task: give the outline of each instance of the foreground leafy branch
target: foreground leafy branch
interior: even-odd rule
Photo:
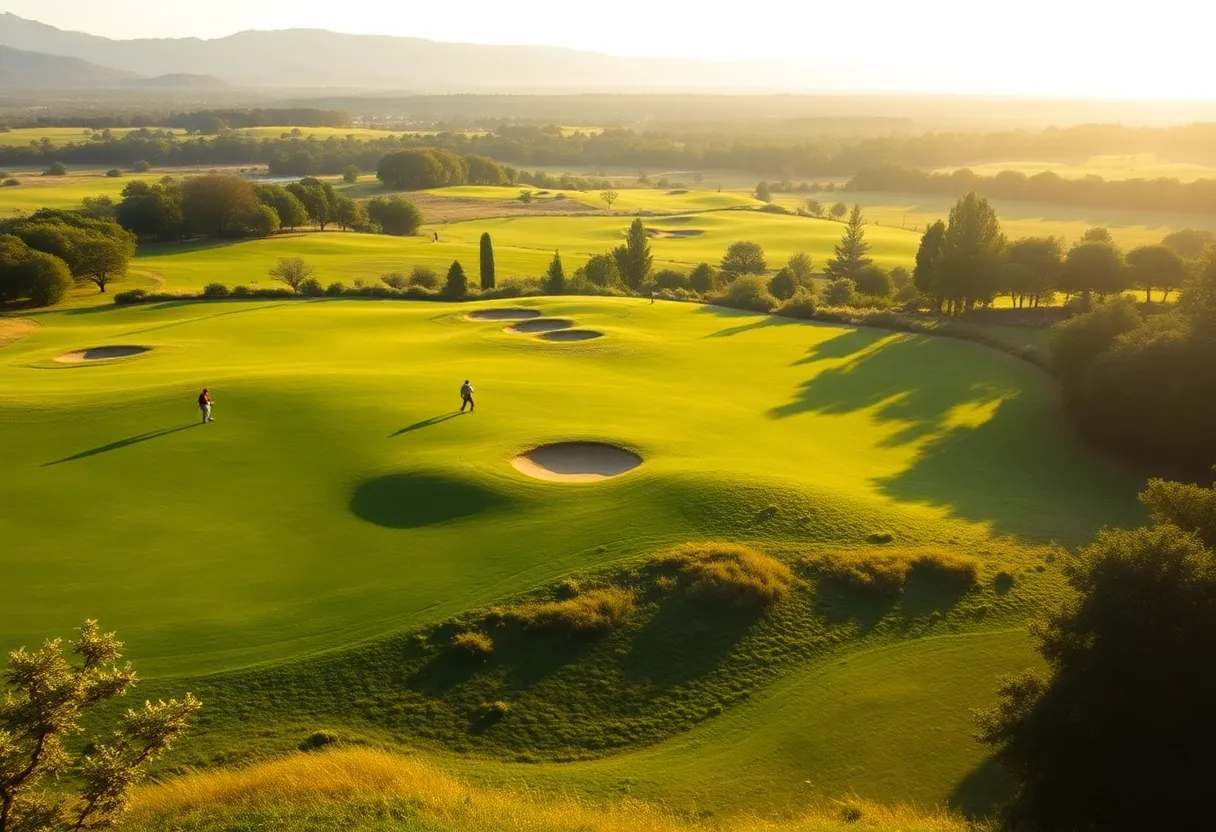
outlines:
[[[10,654],[10,665],[3,675],[3,698],[0,702],[0,832],[55,832],[106,828],[127,806],[129,789],[143,777],[146,764],[163,754],[185,731],[190,717],[202,707],[200,702],[188,692],[182,700],[147,702],[139,709],[128,709],[110,740],[92,743],[90,752],[77,759],[64,746],[66,738],[83,732],[80,723],[87,709],[126,693],[138,680],[129,663],[119,667],[122,646],[113,633],[102,633],[94,619],[81,625],[79,640],[70,643],[78,662],[68,661],[61,639],[47,640],[39,651],[16,650]],[[69,773],[77,785],[75,792],[53,786]]]

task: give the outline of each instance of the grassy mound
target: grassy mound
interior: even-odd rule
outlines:
[[[532,790],[479,787],[463,782],[419,759],[356,748],[309,754],[299,754],[251,767],[226,771],[197,772],[137,791],[131,811],[117,828],[122,832],[230,832],[253,829],[341,829],[347,832],[501,832],[664,832],[840,832],[863,829],[885,832],[963,832],[968,827],[961,819],[942,812],[926,812],[904,807],[885,807],[849,799],[780,822],[739,815],[724,822],[700,822],[648,803],[628,799],[600,806],[573,798],[540,794]]]
[[[746,546],[727,544],[686,544],[661,557],[659,563],[676,567],[685,583],[685,588],[689,595],[712,603],[724,603],[738,608],[763,607],[775,601],[789,590],[792,579],[790,569],[780,561]]]
[[[933,550],[929,551],[879,551],[873,552],[829,551],[808,557],[807,562],[814,570],[827,577],[841,581],[852,587],[887,595],[898,595],[903,592],[913,571],[939,575],[967,590],[977,583],[982,567],[981,561],[976,557],[945,551]]]

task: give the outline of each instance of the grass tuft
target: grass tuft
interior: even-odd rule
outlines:
[[[921,572],[937,576],[969,588],[977,583],[982,565],[978,558],[939,550],[897,551],[872,552],[830,551],[807,556],[806,564],[823,576],[840,581],[853,588],[886,596],[901,595],[912,572]]]
[[[493,642],[491,638],[483,633],[475,631],[467,631],[456,634],[452,640],[452,646],[456,651],[475,656],[482,656],[490,654],[493,650]]]
[[[597,634],[611,631],[623,625],[635,608],[635,597],[633,591],[615,587],[587,591],[561,601],[531,603],[509,610],[510,616],[521,621],[529,628],[554,630],[575,634]]]
[[[742,545],[719,543],[683,544],[660,556],[658,562],[674,565],[678,568],[687,592],[693,598],[715,603],[724,603],[743,608],[757,608],[769,605],[788,591],[792,582],[792,575],[788,567],[778,559]]]

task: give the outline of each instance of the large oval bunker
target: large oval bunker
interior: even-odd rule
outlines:
[[[528,476],[543,480],[561,482],[594,482],[622,475],[640,466],[644,460],[633,452],[612,444],[596,442],[563,442],[542,445],[515,457],[512,461],[513,467]]]

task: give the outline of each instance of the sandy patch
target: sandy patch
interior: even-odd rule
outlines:
[[[603,333],[594,330],[578,329],[563,329],[559,330],[551,331],[541,333],[539,337],[551,341],[566,342],[583,341],[595,339],[603,337]]]
[[[33,333],[37,328],[36,324],[28,320],[12,318],[0,318],[0,347],[13,343]]]
[[[80,363],[94,361],[124,358],[133,356],[148,352],[151,348],[139,346],[107,346],[90,348],[67,353],[56,358],[57,363]]]
[[[472,320],[479,321],[502,321],[531,319],[540,317],[541,313],[537,310],[518,308],[499,308],[497,309],[490,309],[476,310],[468,313],[467,317]]]
[[[564,482],[594,482],[622,475],[642,465],[642,457],[623,448],[606,443],[586,442],[567,442],[543,445],[514,458],[512,462],[513,467],[528,476],[542,480]]]
[[[517,334],[529,334],[550,332],[568,329],[573,326],[573,321],[553,318],[538,318],[520,322],[506,327],[504,331]]]

